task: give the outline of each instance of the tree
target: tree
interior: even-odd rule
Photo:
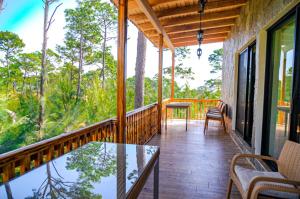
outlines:
[[[86,62],[92,55],[93,50],[96,50],[94,45],[100,42],[101,36],[97,30],[95,22],[95,16],[93,15],[93,11],[91,7],[83,1],[84,2],[78,2],[78,7],[74,9],[69,9],[65,10],[65,16],[67,24],[66,26],[67,32],[65,38],[65,42],[68,46],[69,49],[74,49],[77,55],[78,67],[78,73],[77,88],[76,101],[77,103],[81,94],[81,87],[83,66],[86,64],[91,64]]]
[[[208,60],[210,65],[212,68],[213,69],[209,72],[212,74],[219,75],[215,78],[211,78],[213,79],[206,80],[204,85],[198,88],[198,90],[201,94],[201,98],[206,99],[217,99],[220,97],[221,93],[221,86],[222,84],[221,75],[223,58],[223,49],[217,49],[216,51],[215,49],[211,55],[210,54]]]
[[[222,48],[220,49],[215,50],[214,49],[213,54],[209,55],[209,56],[208,60],[210,64],[213,69],[209,72],[213,74],[222,71],[223,55],[223,50]]]
[[[143,106],[144,104],[144,80],[145,68],[146,48],[146,39],[143,33],[144,32],[139,31],[138,33],[137,44],[137,54],[136,58],[135,77],[135,89],[134,108],[136,109]]]
[[[31,53],[24,53],[20,54],[20,57],[18,61],[18,64],[23,73],[22,87],[21,88],[22,93],[26,92],[27,83],[29,83],[29,89],[31,92],[32,88],[32,81],[27,82],[27,79],[29,79],[37,72],[41,62],[40,53],[38,52],[35,52]]]
[[[0,31],[0,53],[1,51],[4,55],[4,57],[1,61],[5,67],[6,76],[4,77],[6,80],[6,94],[8,94],[9,89],[9,85],[11,82],[11,70],[10,66],[12,59],[17,57],[18,55],[22,50],[25,45],[21,38],[16,34],[8,31]]]
[[[96,27],[101,35],[102,45],[102,50],[101,63],[102,67],[100,75],[100,81],[102,78],[102,87],[104,87],[105,77],[106,62],[107,50],[107,42],[111,40],[116,38],[117,22],[117,17],[116,12],[117,14],[115,7],[110,5],[109,3],[98,1],[100,0],[89,0],[91,1],[86,1],[87,6],[91,8],[92,8],[93,14],[95,18]]]
[[[40,86],[40,95],[39,116],[38,120],[39,130],[39,138],[41,139],[44,135],[44,126],[43,126],[45,114],[45,99],[46,101],[45,94],[45,86],[47,82],[47,52],[48,32],[53,22],[54,22],[54,18],[53,18],[57,10],[62,4],[57,5],[49,20],[49,10],[50,6],[58,1],[59,0],[42,0],[44,4],[44,15],[43,34],[42,55],[41,61],[41,65]]]
[[[194,80],[194,76],[193,78],[194,73],[191,67],[184,67],[183,65],[184,61],[190,54],[190,49],[185,47],[180,47],[182,48],[176,48],[175,53],[176,60],[175,71],[175,77],[182,79],[184,82],[185,80],[185,88],[188,87],[189,87],[189,85],[188,81],[190,80]],[[163,69],[164,82],[165,86],[165,87],[169,89],[171,85],[171,76],[172,70],[171,66],[168,67]],[[175,96],[178,97],[178,90],[175,89]],[[176,83],[175,81],[175,85],[176,87]],[[169,93],[171,92],[166,92]]]

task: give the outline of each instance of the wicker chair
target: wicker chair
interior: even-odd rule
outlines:
[[[279,159],[277,160],[271,157],[251,154],[238,154],[233,157],[230,170],[230,178],[228,186],[227,195],[227,199],[229,199],[232,186],[233,182],[237,187],[242,196],[243,199],[255,199],[259,196],[265,196],[273,198],[299,198],[300,194],[300,188],[299,190],[300,182],[300,144],[290,141],[286,141],[280,155]],[[272,161],[277,164],[278,168],[278,172],[274,172],[260,171],[254,169],[250,169],[237,165],[237,161],[243,158],[251,158]]]
[[[218,110],[212,111],[208,111],[206,114],[205,120],[204,133],[205,135],[207,128],[208,130],[208,126],[209,120],[220,121],[223,126],[224,130],[225,133],[226,131],[226,127],[224,118],[224,114],[226,106],[226,104],[225,103],[221,103],[221,105],[220,110],[216,111]]]

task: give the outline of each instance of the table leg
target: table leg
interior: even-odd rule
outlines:
[[[164,111],[166,111],[165,118],[165,130],[167,130],[167,110],[168,110],[166,106],[166,110]]]
[[[285,115],[285,128],[284,135],[285,137],[287,133],[287,129],[288,123],[287,125],[288,119],[288,113],[286,110]]]
[[[188,108],[186,108],[186,130],[187,132],[187,128],[188,118]]]
[[[154,166],[154,196],[153,194],[154,198],[154,199],[158,199],[159,197],[159,158],[158,158]]]

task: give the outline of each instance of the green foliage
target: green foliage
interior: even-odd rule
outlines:
[[[218,49],[213,51],[213,54],[209,55],[209,56],[208,60],[210,64],[213,69],[212,68],[211,73],[217,73],[221,71],[222,70],[223,56],[223,49]]]
[[[209,58],[208,58],[210,65],[213,69],[209,72],[212,74],[218,75],[218,77],[213,79],[206,80],[204,85],[198,88],[198,91],[202,94],[199,96],[203,99],[219,99],[221,95],[221,87],[222,83],[221,76],[222,67],[223,57],[223,49],[218,49],[213,51],[213,54],[209,55]]]

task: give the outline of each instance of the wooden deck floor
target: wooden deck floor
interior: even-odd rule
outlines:
[[[147,144],[152,145],[157,145],[161,147],[160,163],[159,194],[160,198],[165,199],[190,199],[203,198],[207,199],[214,198],[225,199],[228,179],[230,161],[234,154],[238,153],[239,150],[229,135],[224,133],[218,123],[210,123],[209,129],[207,135],[203,135],[203,121],[191,121],[187,133],[185,130],[185,121],[174,121],[168,122],[168,131],[156,136]],[[152,198],[153,175],[151,175],[139,197],[140,198]],[[235,187],[233,187],[232,198],[241,198]]]

